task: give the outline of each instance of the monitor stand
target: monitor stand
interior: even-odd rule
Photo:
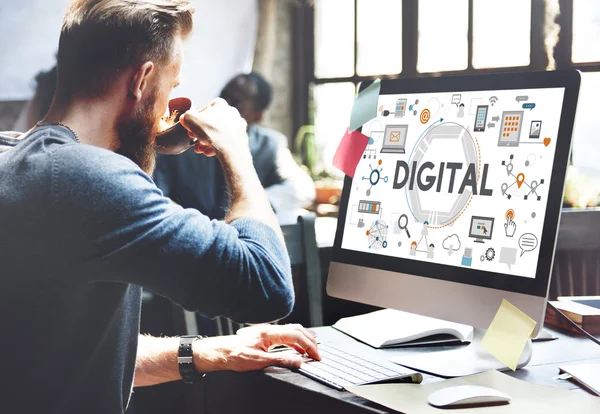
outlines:
[[[501,371],[505,371],[510,369],[494,357],[486,350],[482,348],[480,343],[484,335],[486,330],[474,328],[472,341],[470,345],[449,350],[428,352],[408,353],[392,358],[391,361],[415,370],[424,372],[448,378],[465,376],[483,372],[494,369]],[[528,339],[516,369],[521,368],[528,364],[532,355],[532,341]]]
[[[483,245],[484,241],[484,240],[480,238],[478,238],[473,242],[478,243],[482,243]]]

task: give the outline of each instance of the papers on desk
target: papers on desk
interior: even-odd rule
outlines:
[[[595,364],[583,364],[565,365],[560,367],[560,371],[571,375],[576,381],[580,383],[591,391],[600,396],[600,362]]]
[[[435,391],[451,386],[464,385],[480,385],[494,388],[512,397],[511,403],[505,405],[462,408],[453,408],[449,410],[454,414],[465,412],[472,413],[513,413],[517,414],[530,413],[600,413],[600,398],[589,395],[552,387],[543,386],[526,382],[495,371],[488,371],[484,373],[427,384],[383,384],[349,387],[349,391],[361,397],[395,410],[408,414],[417,413],[426,413],[438,414],[443,411],[428,404],[428,396]]]
[[[385,309],[358,316],[343,318],[333,325],[334,328],[354,338],[375,348],[379,348],[454,342],[470,342],[472,335],[473,329],[469,326],[391,309]]]

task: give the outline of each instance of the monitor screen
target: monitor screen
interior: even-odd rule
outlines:
[[[381,93],[376,107],[394,111],[398,102],[406,102],[406,110],[402,119],[379,116],[364,125],[363,132],[368,133],[371,123],[381,124],[386,132],[373,137],[365,151],[377,154],[376,160],[361,158],[352,181],[345,209],[341,248],[348,251],[366,253],[371,257],[387,256],[397,259],[430,263],[480,271],[480,278],[501,274],[511,278],[535,278],[556,150],[556,145],[565,91],[564,86],[532,89],[475,90],[416,93]],[[403,152],[386,151],[390,144],[401,145]],[[391,135],[396,132],[393,144]]]

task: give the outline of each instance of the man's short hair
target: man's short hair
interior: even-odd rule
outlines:
[[[251,73],[243,75],[255,85],[257,91],[254,97],[255,108],[257,112],[264,112],[271,103],[272,95],[272,87],[269,83],[263,76],[256,72],[251,72]]]
[[[61,92],[70,95],[97,96],[102,95],[110,84],[111,80],[122,70],[147,61],[152,61],[158,65],[168,64],[171,58],[175,37],[179,35],[185,38],[190,34],[193,26],[193,9],[188,0],[73,0],[67,11],[60,35],[58,55],[58,75]]]
[[[220,96],[224,97],[224,93],[231,87],[238,87],[243,84],[249,83],[254,87],[254,91],[252,91],[252,96],[248,96],[254,103],[254,110],[257,112],[264,112],[271,103],[272,95],[272,88],[268,81],[263,76],[256,72],[252,72],[250,73],[240,74],[231,79],[223,89]],[[247,94],[250,89],[245,89]]]

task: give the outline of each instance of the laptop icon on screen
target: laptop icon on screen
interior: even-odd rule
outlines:
[[[386,125],[381,153],[391,153],[404,154],[405,152],[406,141],[407,135],[408,125]]]

